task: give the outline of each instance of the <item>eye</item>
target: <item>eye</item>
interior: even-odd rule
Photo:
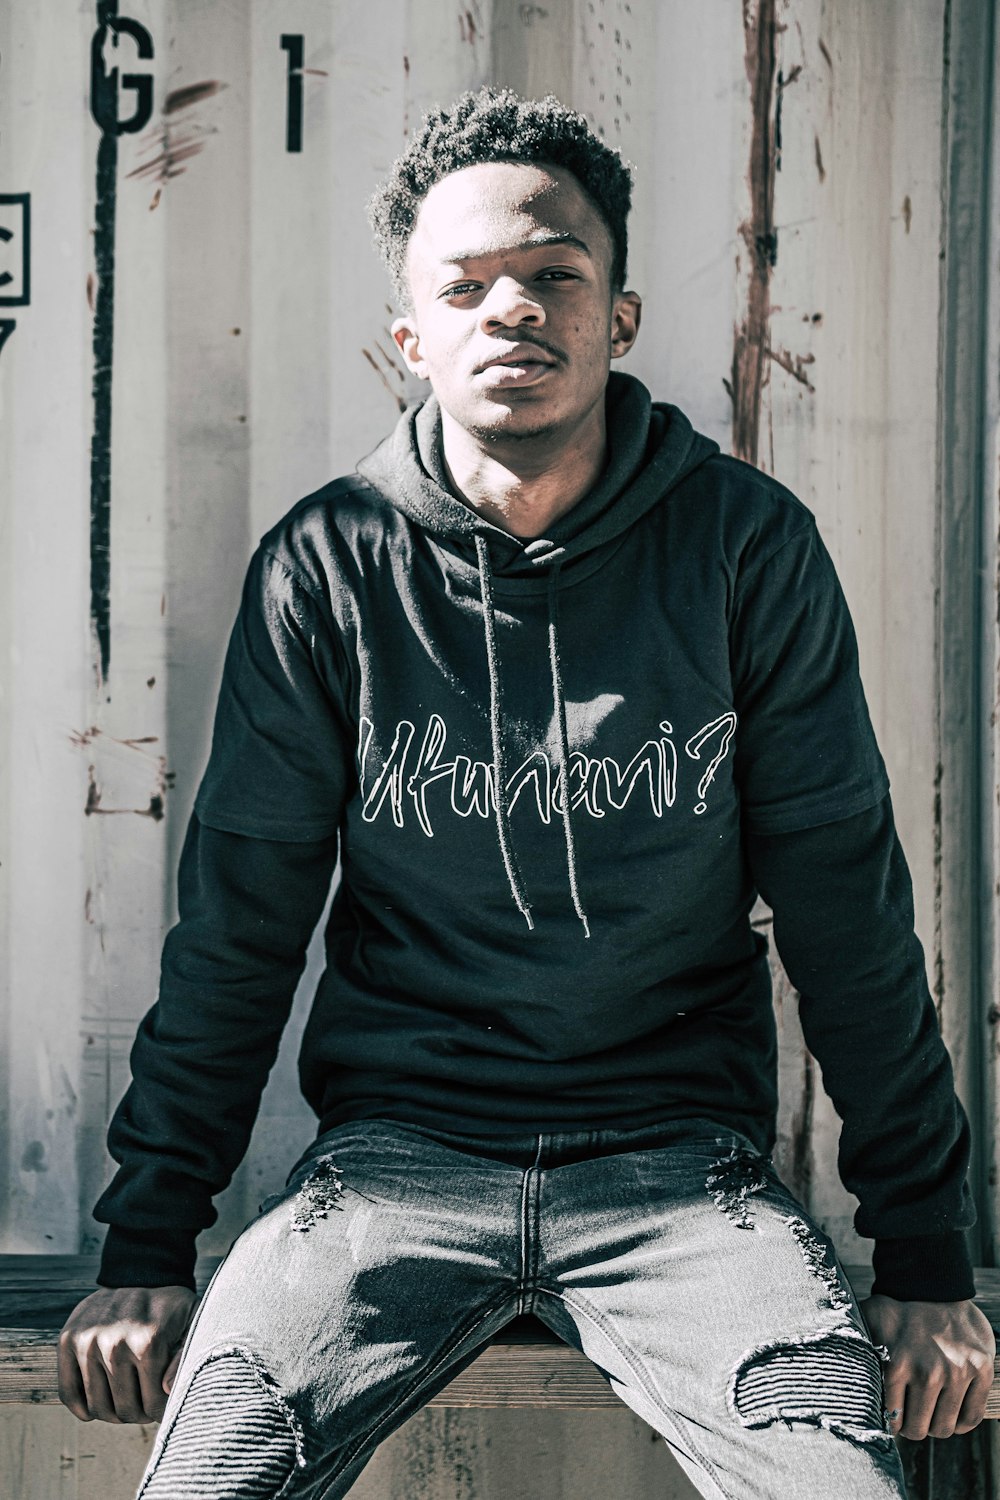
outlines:
[[[445,298],[449,298],[459,295],[465,294],[478,288],[478,284],[469,282],[452,285],[446,288],[442,291],[440,295]]]
[[[540,273],[539,279],[546,277],[557,277],[572,280],[580,279],[575,274],[561,269],[554,269]]]

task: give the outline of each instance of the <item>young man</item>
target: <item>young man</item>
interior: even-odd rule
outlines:
[[[624,285],[630,180],[621,159],[556,102],[486,89],[427,119],[373,202],[372,220],[404,310],[392,332],[409,368],[433,388],[353,474],[306,498],[263,539],[252,561],[222,683],[213,747],[180,864],[180,919],[165,943],[161,997],[138,1030],[131,1085],[109,1132],[120,1170],[95,1211],[109,1228],[98,1290],[75,1311],[61,1340],[62,1399],[82,1419],[163,1420],[143,1497],[343,1496],[381,1439],[443,1386],[510,1317],[529,1310],[592,1357],[629,1404],[663,1435],[706,1497],[902,1496],[894,1434],[949,1436],[979,1423],[992,1377],[994,1336],[975,1303],[963,1231],[975,1220],[966,1183],[969,1141],[914,935],[911,887],[860,682],[852,622],[811,513],[778,482],[733,459],[611,364],[634,345],[642,304]],[[775,1037],[765,942],[748,920],[758,890],[773,907],[776,945],[800,994],[803,1029],[843,1123],[839,1167],[875,1247],[876,1293],[859,1308],[826,1237],[774,1173]],[[302,1088],[320,1117],[320,1137],[232,1248],[190,1328],[195,1238],[241,1157],[340,847],[342,874],[327,932],[327,964],[301,1049]]]

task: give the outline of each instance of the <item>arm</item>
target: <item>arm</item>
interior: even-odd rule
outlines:
[[[60,1399],[82,1420],[155,1421],[161,1416],[183,1339],[196,1304],[193,1276],[196,1234],[216,1219],[211,1198],[225,1187],[245,1152],[260,1099],[288,1015],[312,931],[322,911],[336,859],[336,837],[305,844],[253,839],[204,827],[192,817],[178,873],[180,918],[165,943],[159,999],[141,1024],[132,1053],[133,1080],[111,1123],[108,1146],[121,1168],[97,1204],[94,1216],[109,1224],[98,1281],[103,1290],[83,1300],[66,1324],[59,1342]]]
[[[874,1294],[862,1307],[875,1341],[887,1345],[886,1406],[899,1412],[893,1429],[909,1439],[968,1431],[981,1421],[993,1374],[994,1339],[988,1322],[971,1300],[975,1288],[964,1233],[976,1220],[966,1181],[970,1148],[968,1120],[954,1092],[952,1072],[927,983],[923,952],[913,927],[912,885],[887,796],[873,808],[841,821],[778,835],[747,835],[747,854],[757,887],[773,909],[775,944],[799,997],[804,1039],[821,1067],[825,1087],[843,1123],[839,1149],[839,1175],[860,1203],[854,1222],[860,1234],[876,1237]]]
[[[132,1056],[133,1082],[112,1121],[108,1146],[121,1167],[94,1212],[110,1225],[98,1280],[105,1289],[84,1301],[67,1322],[60,1344],[60,1395],[77,1417],[134,1421],[157,1419],[193,1305],[194,1242],[198,1231],[214,1221],[212,1202],[242,1158],[304,962],[307,943],[324,905],[336,859],[337,831],[349,758],[342,706],[342,664],[328,615],[283,565],[259,551],[252,561],[226,661],[210,759],[186,838],[179,871],[179,920],[164,944],[160,997],[140,1026]]]
[[[277,1051],[312,934],[328,894],[336,858],[337,836],[306,844],[249,838],[204,827],[195,814],[191,820],[179,867],[179,920],[164,945],[159,999],[140,1025],[131,1056],[133,1081],[112,1119],[107,1142],[120,1170],[95,1207],[95,1218],[109,1224],[98,1282],[107,1287],[183,1284],[194,1288],[194,1237],[216,1219],[211,1199],[225,1187],[245,1153],[263,1089]]]

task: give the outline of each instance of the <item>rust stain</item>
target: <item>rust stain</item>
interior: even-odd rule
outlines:
[[[743,15],[746,51],[746,72],[750,86],[752,119],[749,170],[751,216],[738,230],[751,255],[744,319],[735,327],[731,376],[727,386],[733,403],[732,454],[756,466],[759,452],[761,398],[769,366],[770,318],[770,276],[777,259],[777,233],[774,222],[774,191],[777,152],[776,121],[777,38],[779,27],[776,18],[776,0],[759,0],[757,7],[744,0]]]
[[[321,77],[328,77],[329,75],[328,71],[316,68],[308,68],[304,67],[299,70],[302,74],[308,74]]]
[[[396,375],[401,384],[405,382],[405,375],[391,355],[385,350],[380,342],[376,339],[375,346],[389,370]]]
[[[92,314],[95,310],[96,279],[93,273],[88,273],[86,280],[86,297],[89,308]]]
[[[818,38],[818,47],[831,72],[833,71],[833,64],[831,55],[822,37]]]
[[[70,743],[79,748],[86,747],[92,744],[97,738],[104,738],[116,744],[135,749],[143,745],[160,743],[157,736],[148,736],[125,738],[119,738],[105,734],[99,727],[93,725],[83,731],[73,731],[69,737]]]
[[[815,394],[815,388],[810,382],[802,367],[815,362],[815,355],[811,354],[793,356],[785,350],[768,349],[769,357],[809,391]]]
[[[467,9],[459,15],[459,20],[461,40],[475,46],[478,37],[478,33],[476,21],[472,14],[471,10]]]
[[[182,164],[202,152],[208,136],[218,133],[216,127],[205,126],[189,116],[182,121],[173,117],[225,89],[229,85],[217,80],[206,80],[173,90],[167,94],[162,110],[162,121],[139,137],[139,152],[156,153],[124,175],[139,180],[152,180],[158,185],[149,206],[151,212],[159,205],[165,183],[187,170]]]
[[[903,199],[902,210],[905,231],[908,235],[911,227],[912,215],[912,203],[908,194]]]
[[[106,807],[102,805],[102,793],[96,778],[96,769],[92,763],[88,768],[88,793],[84,811],[86,816],[95,815],[118,815],[127,814],[144,817],[148,817],[157,822],[161,821],[165,814],[165,792],[173,785],[175,778],[174,774],[165,770],[165,757],[159,757],[157,783],[150,796],[148,807],[139,808]]]
[[[393,390],[388,381],[384,372],[370,351],[366,348],[362,348],[362,352],[400,412],[405,411],[407,403],[403,396]]]
[[[168,115],[189,107],[220,92],[228,87],[226,83],[216,80],[205,80],[170,91],[166,96],[162,109],[163,115]]]
[[[819,180],[821,184],[825,181],[826,174],[823,161],[820,141],[817,133],[814,137],[815,159]]]

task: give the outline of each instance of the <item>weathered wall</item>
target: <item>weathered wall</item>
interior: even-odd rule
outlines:
[[[918,925],[961,1090],[982,1142],[975,1183],[985,1212],[980,1254],[993,1255],[994,1044],[996,953],[997,449],[998,199],[988,191],[992,29],[982,0],[744,0],[559,0],[452,5],[440,0],[260,0],[251,7],[152,0],[116,7],[135,27],[97,50],[122,73],[118,118],[152,107],[138,131],[101,132],[90,111],[92,37],[115,4],[16,0],[0,10],[0,225],[15,236],[0,248],[0,407],[4,501],[0,515],[0,953],[0,1248],[90,1250],[98,1241],[88,1210],[110,1171],[102,1134],[126,1082],[130,1037],[152,999],[181,838],[206,753],[212,704],[245,564],[257,536],[301,495],[354,466],[417,391],[386,333],[394,309],[364,225],[363,202],[425,109],[487,79],[561,97],[586,112],[637,167],[630,281],[646,298],[642,337],[626,365],[728,448],[782,478],[817,514],[855,614],[865,680],[916,890]],[[487,1496],[521,1453],[533,1495],[691,1494],[664,1450],[624,1408],[619,1417],[421,1415],[385,1447],[357,1488],[358,1495]],[[796,1028],[794,1000],[778,974],[776,999],[782,1024],[780,1164],[853,1262],[867,1257],[835,1170],[837,1123]],[[127,1494],[146,1441],[141,1433],[78,1429],[66,1413],[3,1413],[19,1487],[26,1498]],[[267,1093],[252,1148],[203,1247],[222,1248],[308,1138],[312,1121],[295,1092],[294,1057],[301,1003]],[[20,286],[21,194],[31,195],[30,301]]]

